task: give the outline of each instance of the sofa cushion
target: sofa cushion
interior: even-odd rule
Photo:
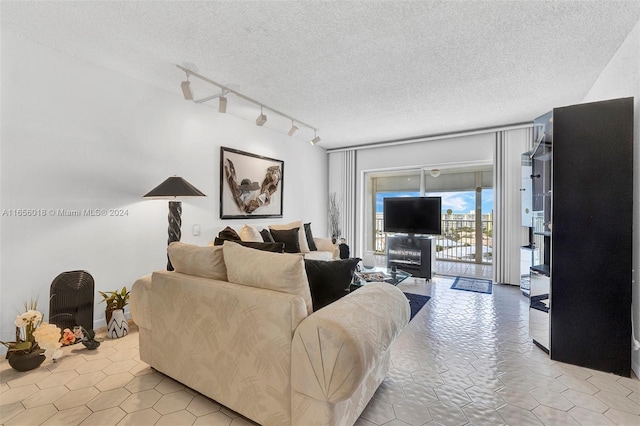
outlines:
[[[354,258],[355,259],[335,260],[328,261],[305,259],[305,267],[309,283],[314,312],[328,305],[349,293],[349,287],[352,281],[354,271],[360,259]]]
[[[310,251],[317,251],[317,248],[314,241],[311,229],[311,223],[308,223],[304,224],[304,229],[308,246]]]
[[[301,296],[305,302],[308,314],[313,312],[311,296],[303,258],[297,255],[279,254],[252,250],[227,240],[223,246],[223,253],[227,270],[228,281],[233,283],[272,290]]]
[[[269,225],[270,230],[285,230],[294,228],[298,228],[299,232],[298,236],[299,242],[300,252],[305,253],[310,252],[303,226],[302,221],[295,221],[297,222],[292,222],[288,224],[278,225]]]
[[[258,229],[251,225],[246,224],[242,226],[239,235],[241,240],[248,242],[265,242],[261,234]]]
[[[262,243],[258,242],[238,241],[233,242],[249,248],[255,249],[263,251],[279,253],[284,253],[284,244],[279,242],[268,243],[266,242]],[[222,246],[225,241],[233,241],[222,239],[216,237],[214,241],[214,246]]]
[[[168,247],[168,254],[175,271],[181,273],[220,280],[227,281],[227,274],[221,247],[212,246],[202,247],[181,242],[172,242]]]
[[[298,238],[299,230],[297,227],[292,229],[282,230],[277,230],[273,229],[270,231],[274,241],[284,243],[284,251],[287,253],[300,253],[301,251]]]

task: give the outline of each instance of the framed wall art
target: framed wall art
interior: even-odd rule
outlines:
[[[220,157],[220,219],[226,219],[283,217],[283,177],[284,161],[265,157],[221,146]]]

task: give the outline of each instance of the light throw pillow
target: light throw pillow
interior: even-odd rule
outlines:
[[[305,223],[304,225],[304,229],[306,237],[306,239],[310,251],[317,251],[317,248],[314,241],[311,229],[311,223]]]
[[[288,224],[278,225],[269,225],[270,230],[286,230],[294,228],[298,228],[299,236],[299,244],[301,253],[306,253],[310,251],[307,241],[305,232],[304,231],[304,227],[301,220],[300,221],[292,222]]]
[[[175,271],[180,273],[219,280],[223,281],[227,281],[227,273],[221,246],[212,246],[202,247],[181,242],[172,242],[168,247],[168,254]]]
[[[360,258],[353,258],[351,259],[329,261],[305,259],[305,268],[309,282],[313,306],[313,310],[316,311],[334,302],[349,293],[353,275]]]
[[[227,240],[222,247],[227,271],[228,281],[233,283],[298,295],[304,298],[308,315],[313,312],[312,301],[303,258],[298,255],[282,254],[259,251],[244,247]]]
[[[251,225],[246,224],[242,226],[239,235],[241,240],[248,242],[265,242],[263,238],[258,229]]]
[[[274,229],[270,231],[271,235],[275,242],[279,242],[284,244],[284,251],[287,253],[301,253],[298,235],[299,235],[298,228],[292,228],[294,229],[280,230],[276,230]]]

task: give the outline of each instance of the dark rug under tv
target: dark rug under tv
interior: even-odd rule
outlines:
[[[414,318],[417,313],[423,308],[430,299],[430,296],[421,295],[410,293],[404,293],[409,302],[411,310],[410,322]]]
[[[492,280],[481,279],[469,277],[459,277],[458,275],[455,279],[451,289],[467,291],[475,292],[479,293],[492,294]]]

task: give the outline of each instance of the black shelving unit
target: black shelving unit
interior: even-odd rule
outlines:
[[[548,264],[550,280],[550,355],[551,359],[629,377],[631,369],[632,226],[633,196],[633,98],[620,99],[556,108],[552,112],[552,143],[550,217],[544,217],[545,229],[541,229],[540,236],[545,247],[543,265],[538,265],[542,273]],[[537,202],[547,203],[544,197]]]

